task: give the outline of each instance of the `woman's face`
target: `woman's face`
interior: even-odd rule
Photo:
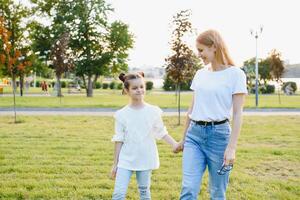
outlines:
[[[200,43],[197,43],[196,45],[198,52],[198,57],[201,58],[205,65],[206,65],[212,62],[215,58],[215,53],[216,49],[213,44],[211,47],[204,45]]]

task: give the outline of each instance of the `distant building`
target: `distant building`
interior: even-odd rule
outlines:
[[[282,78],[300,78],[300,64],[293,64],[291,65],[289,64],[285,66],[285,70],[283,74]]]
[[[291,81],[296,83],[297,85],[297,90],[300,91],[300,64],[288,64],[285,66],[285,70],[281,78],[281,79],[283,82],[287,82]]]
[[[161,67],[154,67],[150,68],[142,68],[144,69],[138,68],[133,68],[129,69],[129,72],[142,72],[140,71],[144,72],[145,76],[145,78],[158,79],[162,79],[164,77],[165,73],[165,68]]]

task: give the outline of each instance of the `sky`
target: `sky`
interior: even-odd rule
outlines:
[[[110,16],[111,20],[120,20],[129,25],[129,29],[134,35],[135,42],[134,48],[129,51],[129,67],[147,68],[148,67],[161,67],[165,63],[164,59],[172,53],[170,48],[171,34],[173,28],[171,27],[172,17],[181,10],[190,9],[192,13],[190,20],[194,29],[196,30],[196,34],[191,34],[186,36],[186,41],[196,53],[195,45],[195,41],[197,34],[208,29],[216,29],[221,33],[237,66],[241,66],[245,60],[255,57],[256,48],[254,35],[250,35],[250,29],[255,30],[259,30],[263,25],[263,32],[259,35],[257,43],[258,57],[265,58],[272,49],[276,49],[282,53],[282,59],[292,64],[300,63],[300,52],[298,48],[300,45],[300,28],[299,24],[300,16],[300,1],[296,0],[211,0],[202,1],[204,0],[106,0],[115,10]]]

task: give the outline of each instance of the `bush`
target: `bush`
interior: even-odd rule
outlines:
[[[112,89],[116,89],[117,85],[118,84],[114,81],[113,81],[109,84],[109,88]]]
[[[153,88],[153,82],[151,81],[147,81],[146,84],[146,90],[152,90]]]
[[[268,85],[264,85],[259,87],[259,91],[263,94],[271,94],[275,92],[275,87],[276,86],[272,85],[266,84]]]
[[[123,89],[123,83],[118,83],[117,85],[117,89]]]
[[[36,85],[34,86],[39,87],[40,87],[40,81],[36,80]]]
[[[96,82],[95,84],[95,88],[98,89],[102,88],[101,87],[101,83],[100,82]]]
[[[65,81],[61,81],[61,88],[66,88],[67,86],[67,82]]]
[[[108,89],[109,85],[108,83],[103,83],[102,86],[103,89]]]
[[[291,88],[293,93],[295,93],[297,90],[297,84],[294,82],[291,81],[283,83],[282,90],[285,91],[286,91],[286,88],[289,84]]]

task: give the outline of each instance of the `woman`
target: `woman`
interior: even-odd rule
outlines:
[[[180,199],[185,200],[197,199],[200,188],[202,177],[207,166],[209,174],[209,188],[211,199],[227,199],[225,194],[229,179],[229,174],[234,162],[238,136],[240,133],[242,122],[242,112],[245,95],[247,94],[246,81],[246,77],[243,71],[239,68],[234,66],[233,62],[229,55],[227,48],[222,38],[218,32],[214,30],[209,30],[202,33],[197,37],[196,46],[200,57],[206,65],[211,64],[208,67],[198,70],[191,84],[191,89],[194,91],[191,105],[189,109],[182,141],[177,151],[183,150],[183,174],[182,187]],[[229,122],[231,109],[233,110],[232,123],[232,131]]]

